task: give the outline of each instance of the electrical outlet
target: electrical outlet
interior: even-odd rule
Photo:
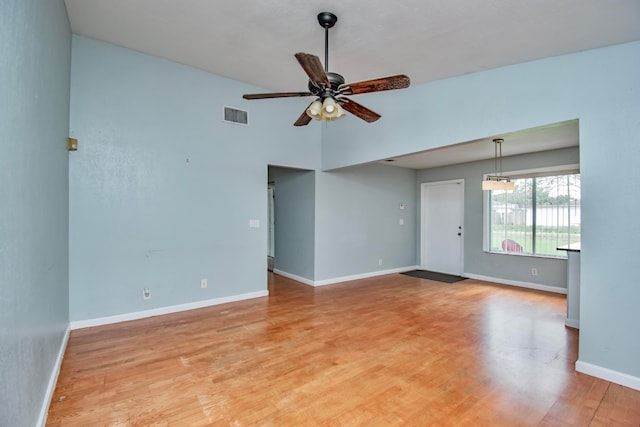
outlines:
[[[151,297],[150,292],[150,288],[144,288],[143,291],[143,299],[146,300],[150,299]]]
[[[207,280],[208,279],[205,278],[201,279],[201,281],[200,285],[202,289],[208,288],[207,287],[208,285]]]
[[[381,266],[383,265],[383,260],[381,259],[378,260],[378,265]]]
[[[538,275],[538,271],[537,268],[532,268],[531,271],[532,276],[536,276]]]

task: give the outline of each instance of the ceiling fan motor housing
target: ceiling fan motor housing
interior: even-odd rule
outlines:
[[[330,83],[330,88],[321,88],[317,86],[313,81],[309,80],[308,87],[311,93],[322,98],[333,97],[339,95],[338,88],[346,82],[343,76],[337,73],[327,72],[326,74],[328,79]]]

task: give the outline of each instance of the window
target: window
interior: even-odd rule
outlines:
[[[577,170],[542,172],[516,175],[510,174],[515,185],[514,192],[496,191],[487,192],[487,223],[485,241],[489,252],[556,257],[566,257],[566,251],[557,251],[557,247],[580,241],[580,176]]]

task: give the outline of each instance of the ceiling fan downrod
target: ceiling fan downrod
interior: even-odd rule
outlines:
[[[329,29],[335,25],[337,21],[337,16],[332,13],[328,12],[320,12],[317,17],[319,23],[325,30],[325,72],[328,73],[328,55],[329,33]]]

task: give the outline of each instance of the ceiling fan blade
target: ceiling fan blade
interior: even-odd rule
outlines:
[[[243,95],[243,98],[248,100],[263,99],[275,98],[294,97],[301,97],[310,96],[313,94],[309,92],[283,92],[279,93],[274,93],[252,94],[247,94]]]
[[[365,121],[371,123],[377,120],[382,116],[377,113],[367,108],[362,105],[351,100],[347,98],[342,97],[338,99],[338,103],[342,106],[343,109],[349,112]]]
[[[410,83],[409,77],[405,75],[397,75],[376,79],[353,83],[345,84],[339,86],[338,90],[340,94],[349,95],[354,95],[358,94],[391,90],[401,89],[409,87]]]
[[[317,86],[321,88],[326,87],[330,87],[331,85],[327,76],[318,57],[314,55],[305,53],[297,53],[294,55],[312,82]]]
[[[311,121],[312,119],[306,112],[307,109],[305,109],[298,119],[294,122],[294,126],[304,126],[308,125]]]

